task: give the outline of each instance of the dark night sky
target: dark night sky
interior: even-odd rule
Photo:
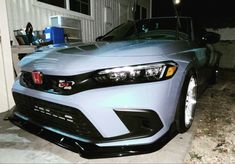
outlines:
[[[203,26],[208,27],[214,28],[231,27],[235,27],[235,6],[233,0],[181,0],[181,4],[178,6],[178,10],[181,16],[189,16],[193,17],[194,21],[196,21]],[[153,0],[153,17],[162,16],[170,16],[174,15],[174,12],[172,4],[172,0]]]

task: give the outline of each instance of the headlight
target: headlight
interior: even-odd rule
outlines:
[[[95,80],[100,83],[105,83],[124,84],[132,83],[151,82],[156,81],[169,79],[170,78],[174,75],[176,71],[178,66],[176,63],[172,62],[164,62],[160,63],[153,63],[149,64],[137,65],[122,67],[107,69],[99,71],[95,76]]]

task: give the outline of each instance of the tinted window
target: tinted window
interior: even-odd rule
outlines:
[[[129,39],[127,38],[133,35],[134,35],[135,31],[135,29],[134,22],[129,22],[124,24],[123,24],[119,26],[110,32],[105,35],[101,40],[106,41],[113,41],[124,40]]]
[[[172,18],[168,17],[170,18],[162,18],[150,19],[142,20],[134,22],[130,22],[130,21],[117,27],[110,32],[105,35],[104,36],[101,40],[106,41],[117,41],[124,40],[145,39],[152,39],[171,40],[182,39],[189,40],[191,36],[191,19],[186,18],[182,18],[181,21],[181,25],[179,28],[180,36],[179,34],[179,39],[177,33],[177,19],[173,17]]]

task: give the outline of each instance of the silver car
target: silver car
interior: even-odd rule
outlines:
[[[54,143],[79,153],[83,156],[88,158],[110,156],[119,156],[149,152],[153,151],[166,138],[174,131],[182,133],[189,129],[193,121],[197,99],[209,83],[215,83],[216,75],[220,56],[213,50],[211,44],[218,42],[220,38],[218,34],[195,28],[190,18],[182,17],[178,19],[174,17],[167,17],[134,21],[130,21],[119,26],[103,36],[98,37],[96,43],[80,43],[49,48],[45,47],[21,60],[21,74],[15,82],[12,90],[16,105],[9,118],[13,123]]]

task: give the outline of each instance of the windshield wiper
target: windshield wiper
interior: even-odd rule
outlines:
[[[114,37],[115,36],[107,36],[103,38],[102,37],[102,41],[112,41]]]

